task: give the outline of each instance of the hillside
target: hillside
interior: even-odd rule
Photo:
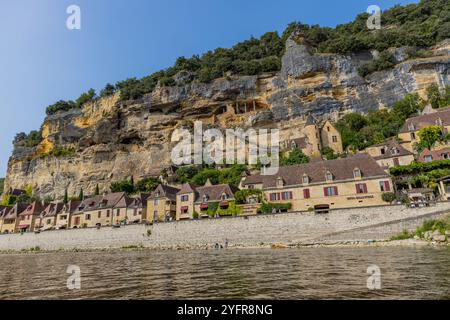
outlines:
[[[424,97],[426,87],[435,82],[442,88],[450,84],[450,31],[450,5],[448,1],[428,0],[416,5],[394,8],[384,13],[383,17],[390,26],[378,31],[364,30],[366,15],[359,15],[354,22],[333,29],[292,23],[283,34],[269,33],[258,39],[252,39],[229,49],[219,49],[199,57],[177,59],[176,66],[142,79],[129,79],[114,85],[107,85],[97,98],[94,91],[84,94],[76,101],[60,101],[49,107],[41,130],[26,134],[18,134],[14,141],[14,150],[9,162],[5,188],[31,185],[37,195],[61,198],[67,188],[69,195],[76,195],[82,187],[87,193],[93,193],[98,183],[101,191],[108,191],[110,183],[132,176],[136,179],[159,175],[162,169],[170,165],[170,135],[175,128],[191,127],[194,120],[201,120],[209,125],[224,128],[235,127],[275,127],[281,129],[282,140],[298,135],[309,113],[319,118],[336,120],[351,112],[363,113],[389,107],[409,93],[417,92]]]

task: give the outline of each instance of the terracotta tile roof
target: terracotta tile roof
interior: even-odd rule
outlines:
[[[432,161],[450,159],[450,148],[444,148],[446,149],[436,150],[431,151],[427,149],[425,149],[420,155],[418,161],[421,162],[425,162],[425,157],[430,156]]]
[[[189,183],[186,183],[185,185],[184,183],[181,189],[177,194],[180,195],[180,194],[195,193],[197,186],[193,185]]]
[[[292,150],[293,144],[294,142],[295,146],[296,147],[299,149],[303,149],[307,148],[308,144],[308,140],[307,137],[301,137],[303,138],[292,139],[289,144],[289,149],[290,147]]]
[[[64,206],[64,204],[62,203],[53,203],[48,205],[44,208],[44,209],[42,213],[44,217],[53,217],[59,214],[63,210]]]
[[[377,147],[384,148],[385,152],[385,153],[375,157],[374,156],[375,160],[387,159],[391,158],[395,158],[403,156],[413,155],[413,153],[404,148],[396,139],[390,139],[383,143],[379,144],[369,147],[370,148]]]
[[[180,189],[171,186],[165,185],[160,184],[151,195],[150,198],[152,199],[159,198],[155,195],[157,195],[159,191],[159,197],[165,197],[171,200],[175,201],[177,193],[180,192]]]
[[[206,196],[207,201],[222,201],[221,197],[223,193],[227,194],[228,198],[230,199],[234,198],[234,193],[238,191],[238,189],[231,186],[227,184],[220,184],[222,185],[217,185],[205,186],[196,188],[197,193],[198,195],[196,198],[196,202],[204,202],[204,197]]]
[[[40,215],[43,211],[45,209],[44,205],[40,202],[36,201],[27,206],[25,210],[21,213],[20,212],[19,216],[32,215]]]
[[[326,161],[322,161],[301,165],[281,167],[277,175],[265,176],[259,175],[247,177],[242,185],[257,184],[263,184],[263,189],[276,187],[277,178],[282,178],[285,186],[289,186],[302,185],[303,176],[307,174],[310,184],[318,184],[326,182],[326,175],[328,171],[333,175],[333,182],[339,182],[354,179],[354,168],[360,169],[363,179],[378,177],[384,177],[388,178],[389,176],[376,162],[373,158],[366,154],[359,154],[349,158]]]
[[[426,114],[414,117],[407,119],[403,127],[401,128],[400,133],[405,133],[419,130],[430,126],[437,125],[439,118],[442,122],[442,125],[446,126],[450,126],[450,108],[442,108],[444,109],[439,109],[434,113]],[[413,126],[413,131],[411,126]]]
[[[16,219],[28,206],[27,204],[23,203],[17,203],[7,212],[6,213],[3,218],[6,219]]]

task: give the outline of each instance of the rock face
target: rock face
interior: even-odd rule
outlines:
[[[22,136],[14,140],[14,150],[9,162],[5,188],[20,188],[30,184],[38,195],[62,198],[67,187],[69,195],[76,195],[82,186],[86,193],[93,192],[98,183],[100,190],[108,190],[110,182],[124,179],[133,175],[135,180],[149,176],[158,176],[161,170],[171,164],[170,154],[173,144],[169,141],[175,128],[192,128],[193,121],[200,120],[206,125],[222,128],[249,127],[279,128],[281,140],[291,138],[299,134],[309,113],[319,118],[335,120],[349,112],[364,112],[389,107],[408,93],[415,92],[424,95],[426,87],[432,83],[437,83],[442,87],[450,84],[450,42],[446,41],[431,49],[436,54],[429,58],[403,61],[393,69],[375,73],[363,79],[357,72],[359,66],[374,58],[370,51],[348,56],[326,54],[314,54],[310,48],[288,39],[285,55],[282,59],[282,69],[279,73],[219,79],[210,84],[194,83],[175,87],[158,87],[150,94],[139,100],[120,102],[117,95],[86,104],[82,109],[59,113],[46,118],[43,124],[43,142],[37,147],[27,147]],[[55,148],[75,151],[63,156],[48,156]],[[179,74],[176,81],[181,83],[192,74]]]

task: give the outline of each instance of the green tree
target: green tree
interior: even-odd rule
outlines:
[[[99,186],[97,183],[95,190],[95,194],[96,196],[100,194]]]
[[[437,126],[431,126],[421,129],[418,133],[418,135],[420,139],[420,143],[419,144],[425,148],[430,150],[435,144],[437,142],[442,141],[443,138],[442,131],[441,127]]]
[[[280,164],[281,166],[285,166],[310,163],[308,162],[310,161],[309,157],[304,154],[300,149],[296,148],[289,152],[289,153],[287,157],[283,155],[280,160]]]
[[[438,85],[434,83],[427,87],[426,91],[427,93],[428,102],[430,103],[432,107],[436,109],[441,107],[441,96]]]
[[[106,97],[110,96],[114,94],[116,90],[115,86],[109,83],[100,91],[100,97]]]
[[[80,108],[86,103],[91,101],[95,98],[96,94],[94,89],[91,88],[88,92],[81,94],[79,98],[76,100],[76,104],[78,108]]]
[[[63,199],[64,204],[67,204],[69,202],[68,191],[66,187],[64,195],[64,201]]]
[[[83,201],[84,199],[84,192],[82,187],[81,187],[78,198],[79,201]]]

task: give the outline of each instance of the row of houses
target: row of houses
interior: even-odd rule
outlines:
[[[56,203],[44,204],[38,201],[29,204],[17,203],[11,207],[0,206],[0,233],[6,233],[42,231],[53,229],[83,228],[87,227],[110,226],[137,223],[141,223],[146,216],[146,212],[147,200],[150,194],[140,194],[134,197],[130,197],[125,192],[94,196],[81,201],[71,201],[66,204],[60,203]]]

